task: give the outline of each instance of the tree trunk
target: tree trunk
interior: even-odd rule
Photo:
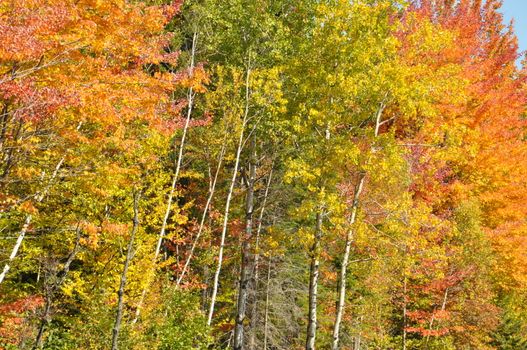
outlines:
[[[39,328],[33,349],[40,349],[42,346],[43,337],[46,325],[50,322],[51,300],[48,296],[46,299],[44,312]]]
[[[4,148],[4,144],[6,137],[7,130],[9,122],[9,115],[8,104],[6,103],[5,102],[0,113],[0,153],[3,153]]]
[[[216,171],[210,187],[209,194],[200,222],[197,235],[196,236],[191,247],[189,254],[186,260],[183,268],[181,273],[176,282],[176,286],[180,285],[185,275],[192,258],[195,250],[204,228],[205,222],[209,208],[213,198],[217,181],[223,160],[226,148],[226,140],[224,140],[220,154]]]
[[[267,350],[268,329],[269,311],[269,304],[270,286],[271,266],[272,260],[271,262],[271,258],[269,258],[267,275],[266,294],[265,306],[264,319],[264,333],[263,350]]]
[[[193,89],[191,86],[188,91],[187,100],[188,104],[187,109],[187,113],[184,126],[179,148],[178,157],[176,161],[176,168],[172,180],[170,191],[167,200],[167,204],[161,227],[159,234],[153,259],[153,268],[154,270],[160,253],[163,240],[164,240],[166,229],[172,206],[173,199],[181,168],[186,137],[192,113],[194,100],[194,94]],[[191,59],[188,71],[189,75],[192,75],[195,67],[195,55],[197,36],[196,31],[193,36],[191,52]],[[141,296],[136,308],[134,319],[131,323],[136,323],[140,315],[141,308],[147,293],[148,287],[145,287],[142,292]]]
[[[31,223],[33,218],[31,214],[28,214],[20,231],[18,235],[17,240],[14,246],[7,262],[0,276],[0,285],[5,278],[11,267],[10,265],[17,255],[21,245],[23,241]],[[48,182],[47,186],[43,190],[43,191],[36,195],[35,199],[36,203],[40,203],[48,193],[52,183],[56,177],[65,159],[63,156],[57,164],[51,177]]]
[[[187,112],[179,149],[175,172],[172,181],[171,187],[167,201],[167,205],[160,232],[155,252],[155,260],[158,257],[165,234],[167,224],[170,213],[175,190],[179,176],[183,157],[183,153],[188,129],[189,126],[193,108],[194,96],[193,88],[191,86],[188,91],[187,102],[188,100]],[[195,64],[195,51],[196,47],[197,33],[194,32],[191,53],[191,62],[188,70],[190,75],[192,75]]]
[[[134,241],[138,228],[139,224],[138,211],[138,203],[140,195],[138,193],[134,193],[134,209],[133,228],[129,240],[122,274],[119,288],[118,293],[118,300],[116,316],[115,323],[112,332],[112,343],[111,350],[118,350],[118,338],[123,314],[124,298],[124,291],[126,284],[128,268],[133,254],[133,247]]]
[[[79,250],[80,246],[81,231],[79,226],[77,226],[75,244],[73,249],[68,256],[61,273],[56,275],[57,279],[54,279],[51,285],[47,286],[46,295],[46,300],[44,312],[42,317],[37,335],[33,349],[38,349],[42,347],[43,343],[43,337],[45,328],[51,321],[51,310],[54,299],[55,294],[63,284],[66,278],[70,268],[70,266]]]
[[[362,331],[359,331],[359,333],[355,339],[354,346],[354,350],[360,350],[361,347]],[[362,326],[363,316],[362,315],[359,319],[359,330]]]
[[[316,216],[316,225],[313,244],[310,251],[311,257],[309,285],[308,319],[306,343],[305,350],[315,350],[315,345],[317,325],[317,307],[319,267],[320,242],[322,233],[322,228],[323,212],[319,211]]]
[[[15,159],[15,154],[19,152],[15,151],[16,147],[12,146],[13,147],[5,147],[7,148],[6,152],[2,152],[2,163],[0,163],[3,167],[2,173],[0,176],[0,180],[6,179],[14,165]],[[24,124],[22,119],[20,119],[15,127],[12,138],[16,144],[16,142],[22,140],[23,136],[24,135],[20,135],[23,129]]]
[[[262,223],[270,187],[272,179],[273,169],[273,165],[272,163],[267,182],[263,200],[258,220],[258,225],[256,233],[255,245],[254,268],[254,295],[252,303],[251,318],[249,349],[255,350],[255,346],[256,330],[258,318],[257,306],[258,302],[258,295],[259,273],[259,259],[260,261],[259,247],[260,235],[262,227]]]
[[[445,311],[447,300],[449,289],[449,287],[448,286],[445,290],[444,296],[443,298],[442,305],[440,310],[443,311]],[[432,332],[435,319],[435,313],[437,309],[434,309],[429,325],[429,330]],[[430,334],[427,334],[425,344],[428,344],[430,338]]]
[[[404,276],[403,287],[403,328],[402,345],[402,349],[405,350],[407,349],[407,329],[406,331],[407,325],[407,281],[406,272]]]
[[[251,144],[251,158],[249,162],[249,176],[247,180],[247,188],[245,208],[245,236],[242,241],[241,254],[240,278],[237,302],[237,311],[235,320],[234,339],[233,350],[242,350],[244,343],[244,323],[246,316],[248,294],[251,277],[251,244],[253,233],[254,190],[256,178],[256,137],[253,133]]]
[[[227,231],[228,221],[230,209],[230,205],[236,181],[242,149],[243,149],[245,129],[249,112],[249,99],[250,89],[249,84],[250,72],[250,68],[248,68],[246,74],[245,108],[238,143],[235,164],[232,177],[231,182],[226,201],[224,215],[218,260],[218,264],[214,276],[211,299],[208,315],[207,325],[211,325],[214,312],[215,303],[217,295],[220,274],[222,265],[224,248]]]
[[[346,237],[345,250],[342,260],[342,264],[340,273],[338,298],[336,318],[334,323],[333,336],[332,350],[339,350],[340,329],[342,318],[344,312],[346,289],[347,268],[351,249],[351,245],[353,238],[353,227],[355,223],[359,204],[359,200],[363,187],[365,179],[365,174],[361,174],[360,178],[355,190],[349,221],[349,226]]]
[[[362,192],[366,175],[365,173],[361,173],[355,190],[349,222],[349,228],[346,235],[345,250],[344,255],[342,259],[342,263],[339,280],[338,292],[337,311],[334,324],[333,333],[332,350],[339,350],[340,330],[342,319],[344,313],[346,289],[347,268],[349,263],[349,258],[351,249],[351,245],[353,237],[353,227],[355,223],[358,209],[360,196]],[[382,123],[382,114],[385,107],[384,100],[380,105],[375,116],[375,129],[374,134],[375,138],[379,135],[380,127]]]

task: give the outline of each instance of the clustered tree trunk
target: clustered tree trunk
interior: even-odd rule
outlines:
[[[217,266],[215,271],[211,297],[208,315],[207,324],[211,325],[213,317],[215,304],[219,285],[220,276],[223,260],[223,254],[225,246],[225,241],[227,233],[230,208],[232,198],[238,174],[240,161],[245,139],[244,138],[246,125],[249,117],[250,99],[250,88],[249,84],[251,71],[249,64],[245,74],[245,106],[242,119],[240,132],[236,151],[235,162],[229,189],[227,195],[224,213],[224,218],[222,228],[221,239],[219,249]]]
[[[246,192],[245,215],[245,236],[242,240],[241,255],[240,278],[238,292],[237,309],[235,321],[234,338],[234,344],[233,348],[237,350],[242,350],[244,343],[244,325],[247,311],[247,307],[252,268],[251,264],[252,260],[251,247],[251,243],[253,235],[253,223],[255,184],[256,180],[256,136],[251,137],[251,156],[248,168],[249,168],[248,175],[246,179],[246,184],[247,188]]]

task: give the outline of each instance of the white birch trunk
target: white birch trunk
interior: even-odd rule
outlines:
[[[18,235],[17,240],[12,250],[7,263],[6,263],[2,272],[0,275],[0,284],[2,283],[10,269],[12,261],[15,259],[21,246],[27,232],[32,221],[33,217],[31,214],[28,214],[20,231]],[[52,175],[49,180],[47,185],[42,192],[36,195],[35,199],[36,203],[40,203],[44,199],[47,194],[63,163],[66,158],[62,157],[56,166]]]
[[[342,259],[342,264],[340,273],[339,288],[339,294],[337,306],[337,311],[334,325],[333,336],[332,350],[336,350],[339,348],[340,330],[341,323],[344,312],[346,290],[347,268],[349,262],[349,258],[351,250],[351,245],[353,238],[353,227],[355,223],[359,204],[359,200],[363,187],[365,179],[365,174],[361,174],[358,185],[356,187],[349,222],[350,227],[347,232],[344,255]]]
[[[188,100],[187,113],[184,126],[179,149],[175,172],[172,180],[171,187],[167,201],[167,205],[160,232],[155,252],[155,260],[157,260],[166,231],[166,227],[170,213],[174,195],[181,167],[186,137],[192,113],[194,98],[193,88],[190,86],[187,98]],[[189,76],[193,73],[195,62],[195,51],[196,47],[197,33],[194,32],[191,53],[191,60],[189,68]]]
[[[172,180],[170,191],[167,200],[167,204],[157,242],[153,259],[153,270],[155,268],[166,232],[166,227],[170,214],[175,191],[180,172],[183,156],[186,137],[193,109],[194,95],[192,87],[190,87],[188,92],[187,99],[188,104],[186,117],[180,144],[178,155],[176,162],[176,168]],[[191,59],[188,71],[189,75],[193,74],[193,72],[195,65],[195,55],[197,36],[196,31],[193,36],[191,52]],[[132,323],[135,324],[138,320],[145,297],[149,287],[145,287],[142,292],[140,299],[136,307],[136,311]]]
[[[270,287],[271,265],[272,261],[271,258],[269,258],[267,275],[266,294],[265,308],[264,317],[264,334],[263,349],[266,350],[267,348],[268,331],[269,309],[269,303]]]
[[[134,211],[133,226],[131,234],[129,240],[122,274],[119,288],[118,293],[118,300],[116,316],[115,322],[114,326],[112,330],[112,343],[111,350],[118,350],[118,338],[123,314],[124,300],[124,290],[126,285],[128,269],[133,255],[133,247],[134,241],[139,225],[138,212],[138,208],[139,194],[135,193],[134,196],[134,205],[133,209]]]
[[[339,350],[340,331],[345,304],[347,270],[353,237],[353,226],[354,226],[359,205],[359,201],[364,185],[366,174],[362,173],[360,176],[359,181],[355,189],[349,222],[349,228],[347,232],[345,246],[345,251],[342,259],[342,263],[339,280],[337,308],[333,331],[333,340],[331,350]],[[375,139],[379,134],[381,124],[382,114],[385,107],[384,102],[381,103],[375,117],[376,122],[374,135]]]
[[[259,253],[259,244],[263,218],[267,201],[269,191],[272,179],[273,171],[273,165],[272,163],[267,182],[261,209],[258,220],[258,224],[256,234],[255,247],[254,270],[254,298],[252,306],[251,317],[251,330],[249,344],[249,349],[254,350],[255,348],[256,329],[258,318],[257,308],[258,300],[259,267],[260,254]]]
[[[317,325],[317,310],[318,288],[318,283],[320,259],[319,260],[320,248],[320,242],[322,234],[322,228],[323,212],[318,212],[316,216],[316,225],[313,245],[310,252],[311,254],[310,275],[309,288],[308,317],[308,324],[305,350],[315,350],[315,346]]]
[[[245,109],[237,148],[235,164],[225,207],[220,246],[218,257],[218,264],[214,276],[211,299],[208,315],[207,324],[210,325],[212,321],[217,293],[223,258],[223,253],[227,231],[228,221],[230,209],[230,205],[236,181],[239,165],[241,153],[244,141],[244,134],[249,112],[249,94],[250,90],[249,86],[250,68],[248,68],[246,74]]]
[[[226,142],[224,142],[221,149],[220,154],[218,165],[212,182],[206,204],[201,218],[200,223],[197,234],[194,240],[187,258],[181,273],[176,282],[176,286],[180,285],[185,275],[189,265],[193,257],[193,254],[195,250],[204,228],[208,210],[212,201],[214,195],[218,177],[221,167],[223,160],[226,147]]]

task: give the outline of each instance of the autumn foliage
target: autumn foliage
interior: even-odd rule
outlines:
[[[504,22],[500,0],[325,1],[247,0],[170,1],[166,0],[0,0],[0,343],[0,349],[283,349],[522,349],[527,347],[527,141],[527,73],[512,23]]]

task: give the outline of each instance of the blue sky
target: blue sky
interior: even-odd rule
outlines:
[[[527,50],[527,0],[503,0],[503,4],[502,11],[504,13],[505,19],[508,23],[513,17],[515,22],[514,28],[517,35],[519,39],[520,50],[523,51]]]

